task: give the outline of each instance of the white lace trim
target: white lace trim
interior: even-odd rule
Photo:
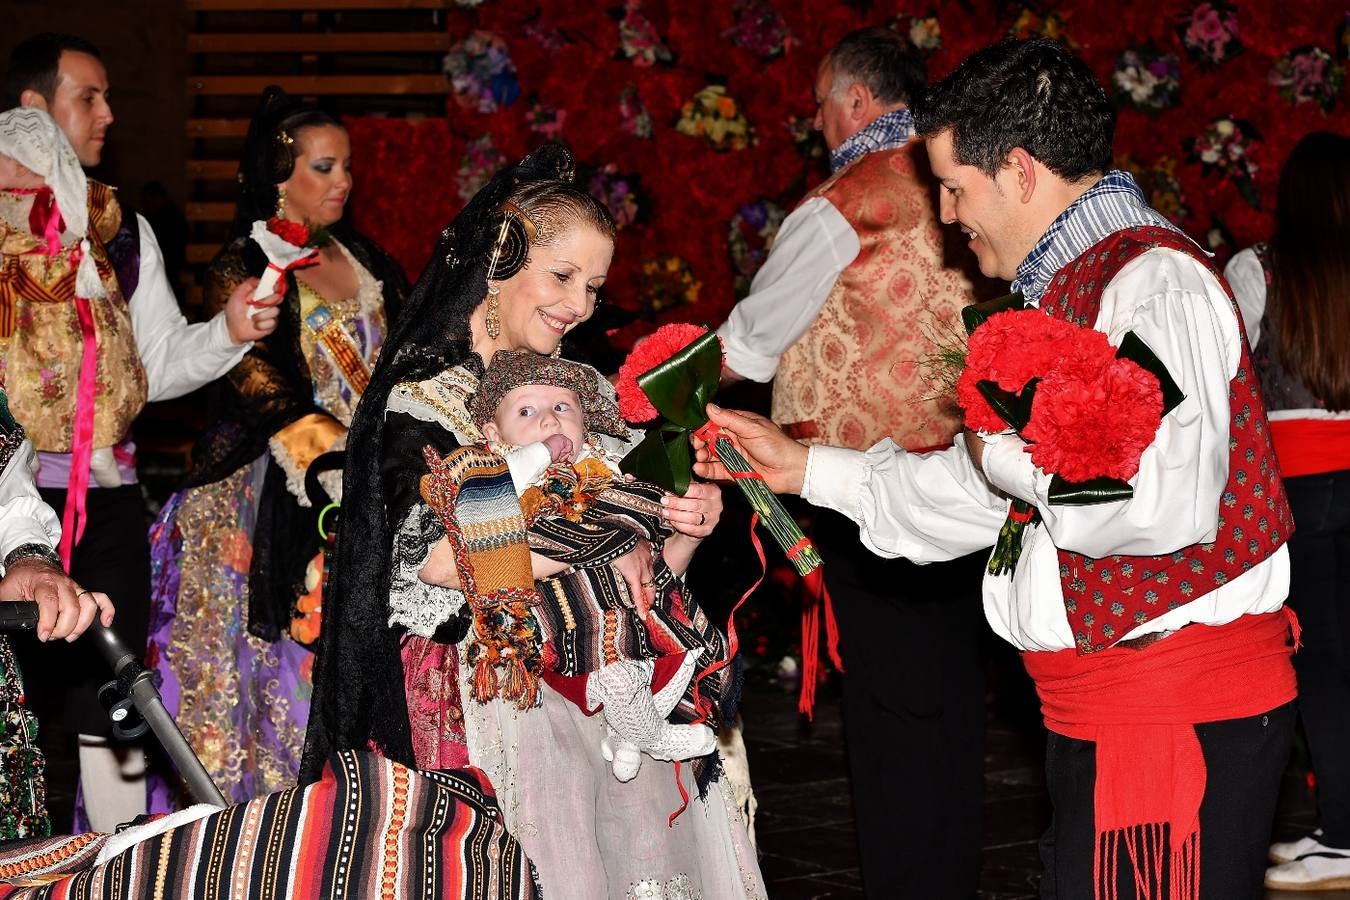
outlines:
[[[462,445],[482,443],[483,437],[473,425],[467,412],[467,401],[478,388],[478,379],[460,365],[422,382],[405,382],[399,384],[390,392],[385,411],[407,414],[420,421],[438,425],[451,432]]]
[[[701,893],[695,893],[690,877],[686,874],[680,873],[663,882],[658,879],[643,879],[630,885],[627,896],[628,900],[701,900]]]
[[[402,626],[412,633],[428,639],[433,637],[438,627],[457,615],[465,602],[465,596],[460,590],[424,583],[417,575],[425,563],[430,547],[424,547],[420,559],[399,551],[401,546],[407,546],[409,539],[419,539],[422,533],[424,517],[431,511],[420,503],[409,514],[394,541],[392,564],[389,626]]]

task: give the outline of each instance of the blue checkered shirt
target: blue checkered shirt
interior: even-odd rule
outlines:
[[[1038,304],[1058,271],[1104,238],[1127,228],[1150,225],[1168,228],[1180,232],[1170,221],[1151,208],[1131,174],[1121,170],[1112,170],[1077,199],[1054,220],[1032,250],[1019,266],[1011,287],[1013,291],[1021,291],[1028,301]]]
[[[903,146],[914,133],[913,117],[909,109],[905,108],[884,114],[845,140],[831,152],[831,170],[836,173],[845,166],[868,153]]]

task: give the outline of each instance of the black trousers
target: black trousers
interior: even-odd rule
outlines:
[[[1289,604],[1301,618],[1303,647],[1293,658],[1299,686],[1298,710],[1304,724],[1316,777],[1322,843],[1339,848],[1350,848],[1350,469],[1337,472],[1288,478],[1284,480],[1297,530],[1289,540],[1291,571]]]
[[[116,608],[113,629],[131,651],[143,652],[147,644],[150,580],[150,567],[145,508],[139,485],[125,485],[115,488],[90,488],[87,497],[88,520],[82,540],[73,549],[70,575],[83,587],[107,593]],[[97,700],[97,688],[113,678],[111,669],[86,636],[71,644],[61,641],[40,645],[35,641],[25,641],[21,657],[28,692],[35,695],[64,689],[65,724],[68,734],[88,734],[105,737],[111,735],[108,715]],[[66,500],[66,490],[40,489],[41,497],[61,516]],[[51,708],[51,700],[38,697],[39,705]]]
[[[1200,810],[1200,900],[1261,900],[1269,841],[1282,775],[1289,753],[1295,719],[1293,702],[1259,716],[1195,725],[1206,765],[1206,786]],[[1042,900],[1086,900],[1093,897],[1095,744],[1050,733],[1047,742],[1047,783],[1053,806],[1052,824],[1039,843],[1044,869],[1041,884]],[[1121,851],[1119,897],[1135,897],[1132,866]]]
[[[843,664],[843,715],[865,895],[876,900],[966,900],[975,896],[979,880],[982,834],[984,719],[984,681],[980,650],[983,622],[980,589],[985,554],[928,566],[877,557],[860,544],[857,526],[837,514],[821,511],[812,534],[824,558],[826,582],[834,600]]]

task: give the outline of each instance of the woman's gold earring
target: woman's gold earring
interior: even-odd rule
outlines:
[[[276,218],[280,219],[284,218],[285,214],[286,193],[284,188],[279,188],[275,214]]]
[[[499,310],[500,287],[490,284],[488,288],[488,295],[486,308],[485,327],[489,338],[494,340],[499,337],[501,329]]]
[[[551,353],[551,357],[555,359],[560,358],[562,350],[560,342]]]

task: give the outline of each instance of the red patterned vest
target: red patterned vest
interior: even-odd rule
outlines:
[[[1069,622],[1080,655],[1107,648],[1137,626],[1211,592],[1271,556],[1293,531],[1293,522],[1273,450],[1265,407],[1246,337],[1242,334],[1239,367],[1229,386],[1231,420],[1228,461],[1228,480],[1217,511],[1219,520],[1215,540],[1156,557],[1115,555],[1100,559],[1059,550],[1060,579]],[[1161,247],[1185,253],[1210,269],[1233,303],[1232,295],[1225,281],[1185,236],[1159,227],[1136,227],[1109,235],[1058,272],[1039,305],[1050,315],[1092,328],[1099,314],[1102,290],[1128,263],[1146,251]]]

